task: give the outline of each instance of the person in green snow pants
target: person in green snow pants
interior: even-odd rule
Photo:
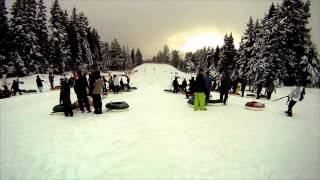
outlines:
[[[199,72],[196,78],[195,87],[195,95],[194,106],[194,110],[198,110],[200,106],[200,110],[206,110],[205,105],[205,91],[206,91],[204,75],[204,70],[201,68],[200,67]]]

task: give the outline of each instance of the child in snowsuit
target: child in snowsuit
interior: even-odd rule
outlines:
[[[206,110],[205,105],[205,91],[206,91],[204,75],[204,71],[201,67],[199,70],[199,72],[196,78],[195,87],[195,93],[194,106],[194,110],[198,110],[200,106],[200,110]]]
[[[305,93],[305,88],[299,83],[296,84],[296,85],[292,87],[291,91],[288,96],[289,96],[290,100],[289,98],[288,110],[284,112],[288,115],[287,116],[291,117],[292,115],[292,109],[294,105],[295,105],[297,101],[302,101],[304,97]]]
[[[71,116],[72,118],[73,114],[72,108],[71,104],[70,93],[70,87],[67,81],[66,80],[62,80],[61,85],[60,97],[62,101],[64,112],[65,116],[68,117],[66,116]]]
[[[205,88],[206,86],[205,97],[206,95],[205,100],[207,101],[209,100],[210,92],[211,91],[213,78],[211,76],[209,71],[207,71],[205,77],[204,76],[205,82]]]

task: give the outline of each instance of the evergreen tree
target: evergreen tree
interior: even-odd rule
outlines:
[[[135,56],[137,63],[137,65],[141,65],[143,62],[142,55],[139,48],[138,47],[136,54],[136,58]]]
[[[117,39],[114,39],[111,43],[110,52],[111,58],[119,58],[117,57],[121,56],[121,48],[119,43]]]
[[[229,77],[230,77],[233,71],[235,65],[235,61],[236,51],[234,45],[232,34],[230,34],[230,36],[225,35],[224,40],[224,44],[221,50],[220,59],[221,59],[219,64],[218,65],[218,70],[220,74],[223,74]]]
[[[8,45],[9,47],[8,42],[9,31],[8,24],[7,13],[5,4],[5,0],[0,0],[0,70],[1,68],[0,74],[5,73],[4,71],[8,71],[4,69],[3,70],[3,66],[8,64],[7,55],[8,57],[8,49],[9,51]]]
[[[136,65],[135,56],[135,52],[133,48],[131,51],[131,56],[130,54],[131,58],[132,66],[134,67]]]
[[[61,73],[65,72],[66,68],[66,63],[69,61],[70,57],[69,47],[67,43],[67,34],[64,19],[64,14],[59,4],[58,0],[55,0],[50,10],[51,17],[50,20],[50,26],[52,33],[50,37],[51,53],[51,61],[52,67],[55,73]]]
[[[171,62],[172,66],[176,67],[177,69],[180,61],[179,51],[177,50],[172,50],[172,61]]]
[[[301,0],[284,0],[281,5],[277,14],[279,23],[285,26],[283,30],[280,33],[283,38],[284,44],[282,47],[285,54],[284,58],[286,62],[285,66],[288,72],[288,75],[285,80],[285,84],[289,85],[293,85],[296,81],[300,81],[301,83],[306,84],[315,83],[318,77],[317,77],[319,66],[319,61],[315,47],[311,41],[310,32],[310,28],[307,27],[308,21],[310,17],[310,6],[311,2],[308,0],[305,2]]]
[[[36,33],[38,42],[37,43],[39,46],[39,64],[41,64],[41,71],[42,73],[46,71],[45,70],[49,65],[47,60],[48,58],[48,30],[46,24],[47,23],[46,8],[43,0],[39,0],[37,7],[36,24]]]
[[[218,64],[220,61],[220,48],[221,47],[217,46],[214,53],[213,58],[214,67],[217,68]]]
[[[256,37],[256,30],[255,26],[256,26],[253,22],[253,20],[251,16],[247,25],[247,29],[245,30],[244,35],[241,40],[239,51],[236,63],[235,68],[232,75],[232,79],[237,79],[247,81],[246,74],[248,70],[248,63],[249,59],[253,57],[253,44],[255,43]]]

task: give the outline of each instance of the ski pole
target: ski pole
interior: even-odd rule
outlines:
[[[290,97],[288,96],[284,96],[282,97],[277,99],[272,102],[274,102],[282,99],[286,97]]]

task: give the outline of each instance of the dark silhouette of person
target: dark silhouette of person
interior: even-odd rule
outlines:
[[[87,78],[83,75],[81,71],[78,71],[78,76],[75,80],[74,86],[74,90],[77,96],[78,101],[81,112],[84,112],[84,105],[86,106],[87,112],[91,113],[89,101],[87,95],[88,97],[87,90],[89,88]]]
[[[22,95],[21,90],[20,91],[18,81],[14,80],[13,81],[12,85],[11,90],[13,90],[13,96],[15,96],[17,91],[18,93],[19,91],[20,95]]]
[[[178,93],[179,91],[179,84],[177,78],[176,76],[172,84],[174,89],[173,92],[174,93]]]

